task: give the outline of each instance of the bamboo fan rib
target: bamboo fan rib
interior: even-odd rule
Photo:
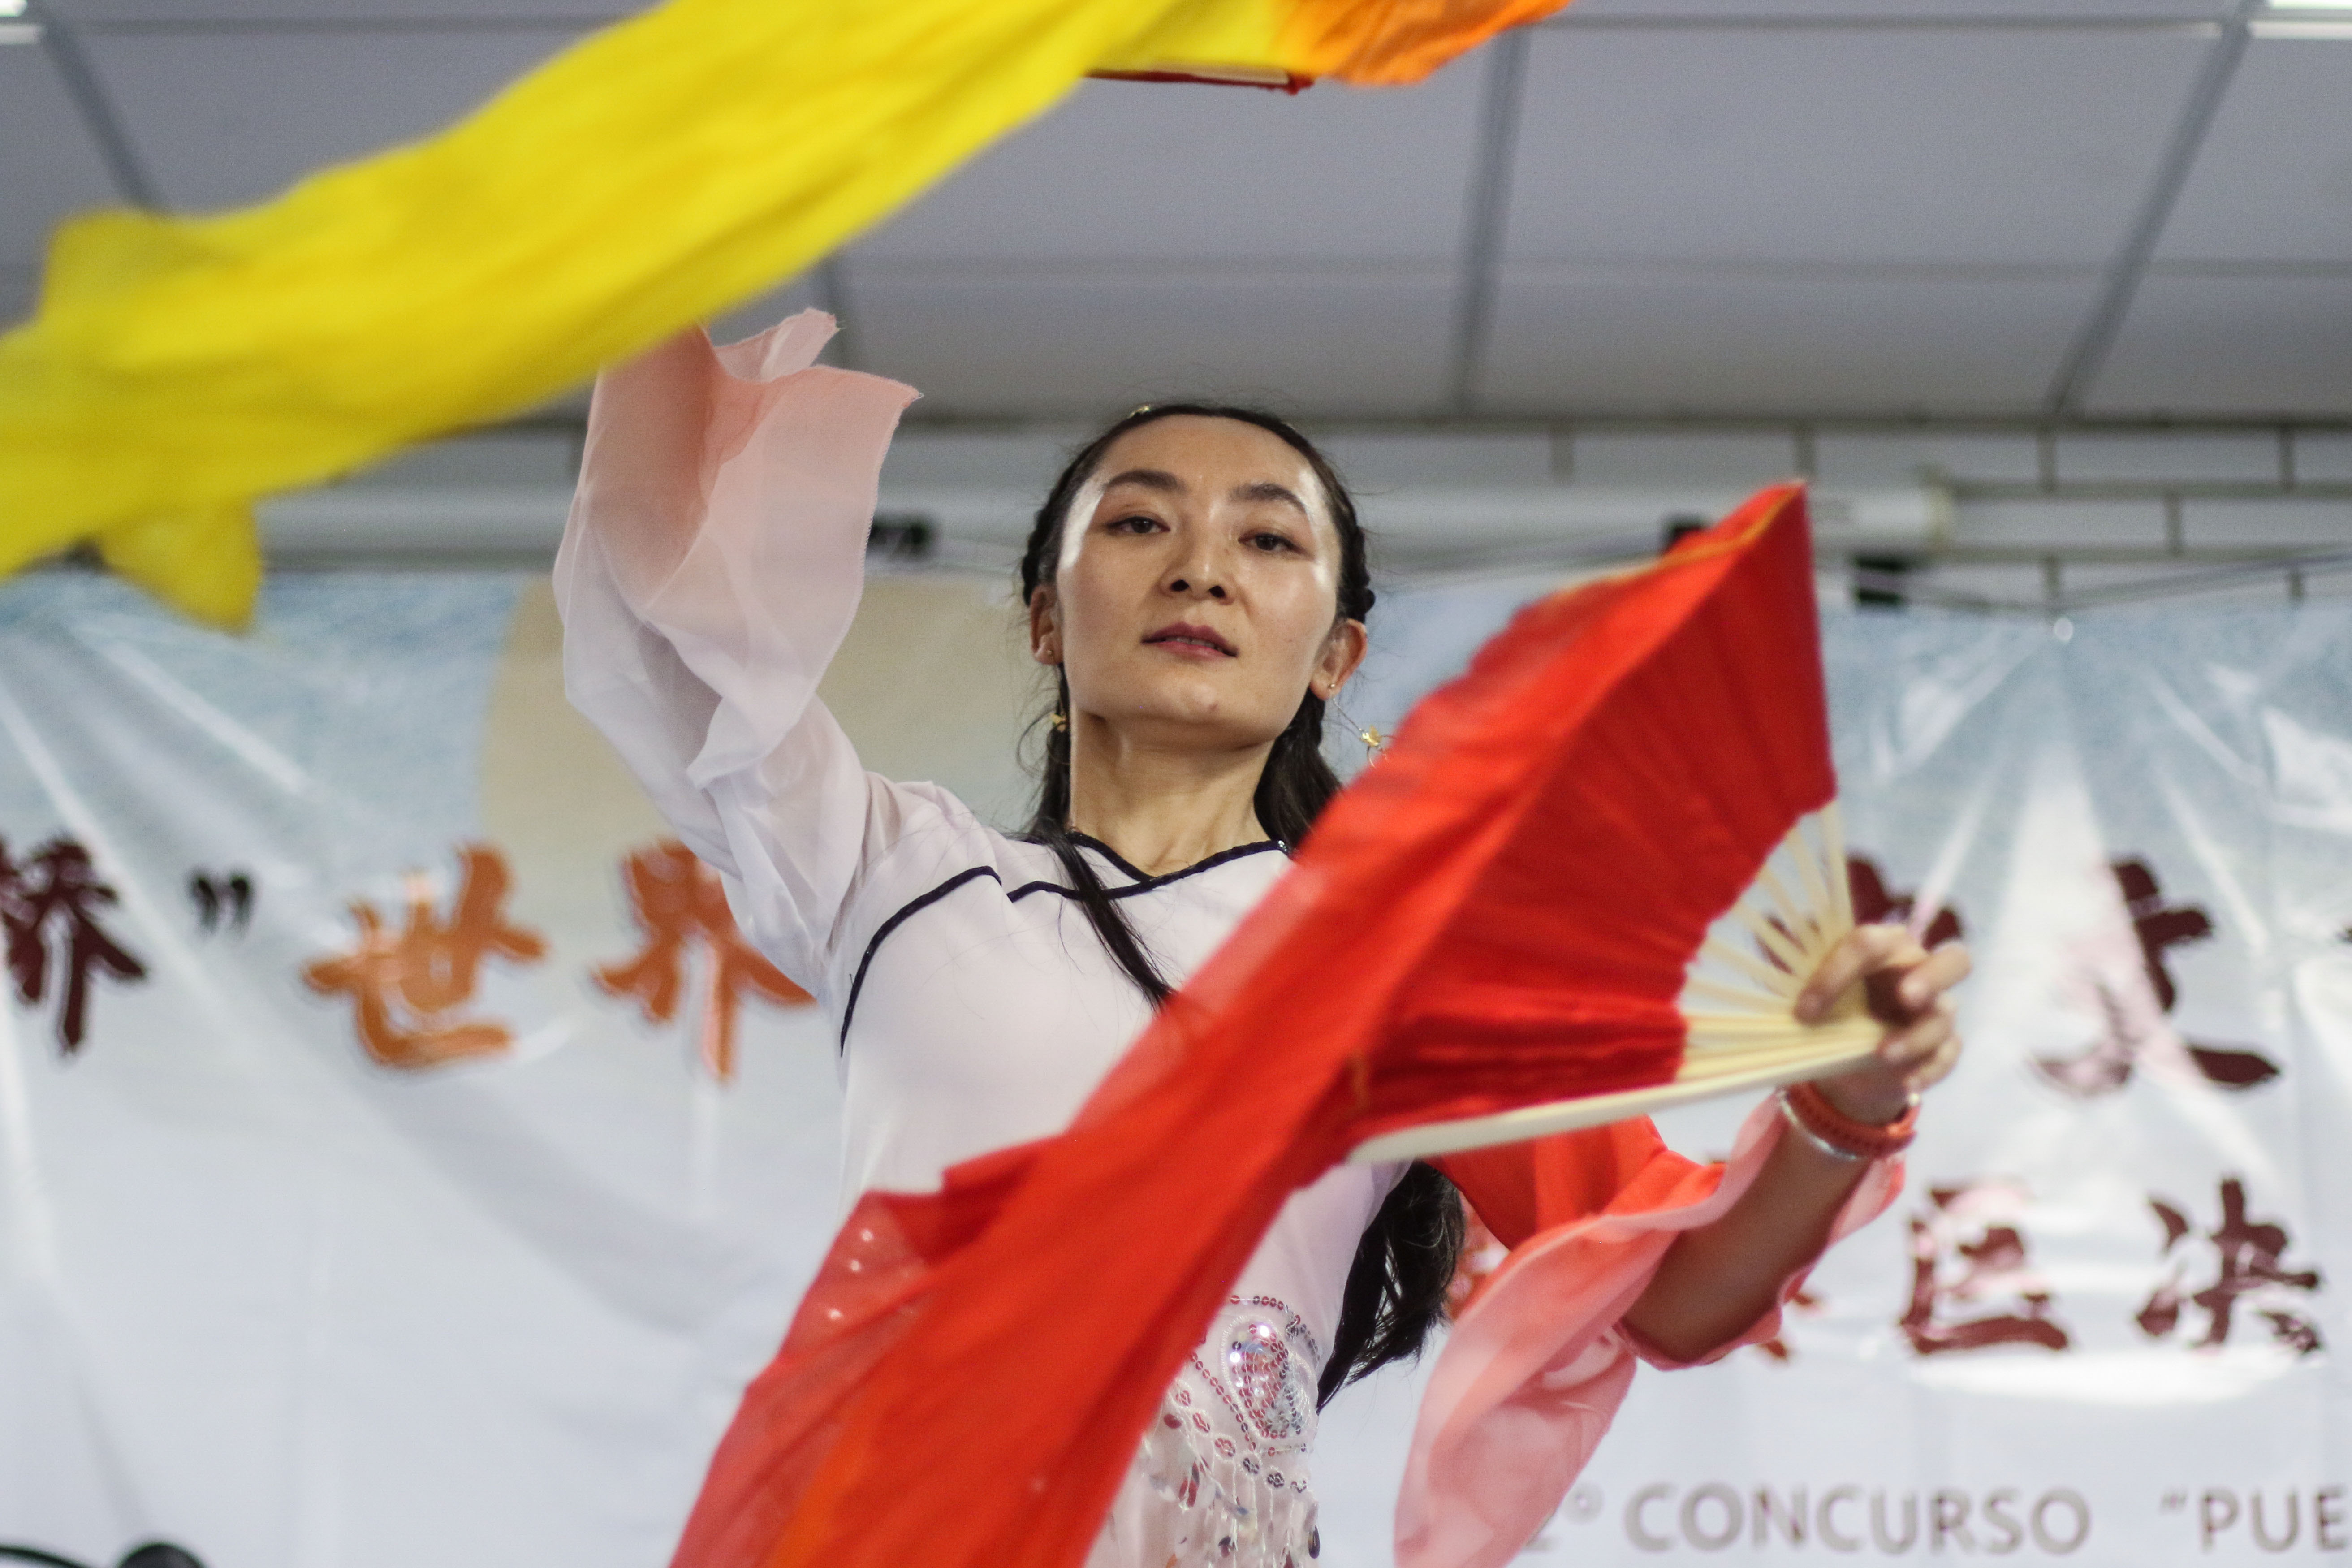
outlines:
[[[1717,921],[1691,960],[1678,1004],[1686,1031],[1683,1058],[1672,1079],[1638,1089],[1541,1103],[1495,1114],[1424,1124],[1374,1136],[1350,1151],[1350,1163],[1375,1163],[1426,1157],[1600,1125],[1712,1097],[1821,1077],[1858,1062],[1874,1050],[1882,1027],[1867,1014],[1860,984],[1849,989],[1822,1021],[1807,1026],[1793,1016],[1794,999],[1824,956],[1855,927],[1839,810],[1834,802],[1796,822],[1739,899]]]

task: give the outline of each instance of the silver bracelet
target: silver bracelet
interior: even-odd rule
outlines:
[[[1843,1163],[1863,1163],[1870,1158],[1865,1154],[1843,1148],[1824,1139],[1809,1127],[1794,1109],[1785,1088],[1776,1091],[1775,1097],[1784,1121],[1811,1146],[1825,1155]]]

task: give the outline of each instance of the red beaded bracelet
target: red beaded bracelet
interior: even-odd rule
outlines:
[[[1858,1160],[1877,1160],[1902,1151],[1914,1141],[1920,1103],[1915,1094],[1904,1114],[1893,1122],[1875,1126],[1854,1120],[1839,1111],[1811,1081],[1789,1086],[1780,1091],[1784,1110],[1797,1128],[1827,1152]]]

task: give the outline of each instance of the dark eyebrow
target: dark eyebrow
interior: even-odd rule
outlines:
[[[1181,479],[1168,471],[1148,468],[1136,468],[1124,471],[1111,478],[1105,485],[1105,490],[1129,484],[1164,493],[1179,495],[1186,493],[1188,488]]]
[[[1246,501],[1263,501],[1286,503],[1295,508],[1303,515],[1312,516],[1306,503],[1290,489],[1274,481],[1262,480],[1244,484],[1236,488],[1232,493],[1232,500]]]

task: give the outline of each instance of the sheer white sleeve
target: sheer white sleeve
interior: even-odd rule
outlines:
[[[593,394],[579,483],[554,570],[569,698],[608,738],[683,840],[723,875],[746,933],[791,976],[815,992],[826,974],[842,909],[865,865],[888,846],[906,810],[924,804],[866,774],[815,689],[856,614],[882,456],[913,389],[881,378],[814,364],[835,326],[829,317],[807,310],[757,337],[719,349],[698,328],[600,377]]]

